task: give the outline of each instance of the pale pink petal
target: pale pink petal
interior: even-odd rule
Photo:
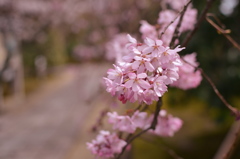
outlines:
[[[147,54],[153,52],[154,48],[152,47],[148,47],[144,48],[142,52],[145,54]]]
[[[155,69],[153,65],[149,62],[145,62],[145,65],[148,71],[153,72]]]
[[[131,79],[135,79],[136,78],[136,74],[134,73],[128,73],[128,77]]]
[[[151,88],[151,86],[147,81],[143,80],[138,80],[139,85],[143,88],[147,89]]]
[[[134,80],[128,80],[125,84],[126,89],[127,88],[131,88],[133,84]]]
[[[132,35],[127,34],[128,40],[132,43],[137,43],[137,40],[131,36]]]
[[[132,65],[133,70],[134,69],[137,69],[139,67],[140,63],[140,61],[134,61]]]
[[[146,37],[144,40],[144,41],[148,46],[152,46],[155,45],[155,41],[151,39]]]
[[[142,90],[137,83],[133,83],[132,88],[133,91],[136,92],[141,92]]]
[[[147,74],[145,73],[141,73],[137,75],[137,78],[146,78],[147,76]]]

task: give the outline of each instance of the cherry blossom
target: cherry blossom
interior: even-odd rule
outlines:
[[[139,112],[138,110],[134,112],[132,116],[126,115],[118,115],[118,113],[116,112],[108,112],[107,114],[109,118],[108,117],[108,122],[113,125],[113,130],[118,130],[123,132],[134,133],[138,127],[142,129],[146,127],[146,125],[149,125],[147,120],[148,116],[146,112]]]
[[[129,35],[128,35],[129,43],[125,45],[128,50],[127,56],[123,56],[122,61],[114,65],[115,69],[109,69],[107,73],[108,76],[104,78],[107,87],[107,91],[116,96],[124,103],[128,101],[133,102],[144,102],[150,104],[155,100],[162,96],[167,90],[167,85],[172,83],[178,79],[178,66],[182,64],[178,53],[184,48],[176,47],[175,49],[171,49],[168,47],[163,46],[163,42],[160,40],[154,40],[149,38],[145,38],[144,43],[138,43],[137,40]]]
[[[157,39],[158,35],[157,31],[155,27],[155,26],[152,25],[147,22],[148,21],[143,20],[140,22],[141,26],[139,30],[142,35],[142,39],[146,39],[144,38],[148,37],[152,39]]]
[[[87,143],[87,148],[95,155],[100,157],[109,158],[114,157],[114,154],[120,153],[121,152],[123,147],[127,144],[124,140],[120,139],[119,138],[115,133],[112,134],[111,135],[109,131],[100,131],[100,134],[98,134],[97,138],[90,143]]]
[[[106,58],[109,60],[116,60],[116,62],[119,61],[119,62],[122,61],[122,56],[126,55],[127,53],[127,48],[126,50],[125,46],[128,42],[127,34],[123,33],[115,35],[111,41],[110,41],[105,45],[106,49]]]
[[[171,86],[174,86],[179,88],[185,90],[193,88],[196,88],[200,84],[202,79],[201,72],[199,70],[195,70],[194,66],[195,67],[197,67],[199,65],[196,61],[196,53],[191,53],[193,54],[186,55],[182,58],[184,59],[183,64],[182,66],[179,66],[179,79],[171,84]],[[191,64],[188,64],[189,62]],[[186,62],[184,62],[185,60]],[[188,63],[186,63],[187,61]]]
[[[181,128],[183,122],[182,121],[182,120],[176,117],[171,116],[173,115],[168,115],[166,111],[167,110],[161,110],[159,113],[157,121],[158,121],[156,126],[155,130],[150,130],[150,132],[160,136],[167,137],[172,137],[175,133],[176,132]]]
[[[108,121],[111,124],[113,124],[113,130],[119,129],[117,130],[121,131],[131,133],[135,132],[136,128],[136,124],[135,126],[134,124],[129,116],[119,116],[116,112],[110,113],[110,112],[107,114],[109,118]]]

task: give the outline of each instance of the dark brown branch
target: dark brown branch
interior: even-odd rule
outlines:
[[[170,47],[173,47],[174,44],[176,39],[179,37],[179,30],[181,26],[184,15],[187,9],[187,8],[191,2],[191,0],[189,0],[185,6],[184,7],[182,11],[181,10],[181,15],[177,25],[174,31],[174,33],[170,43]]]
[[[196,24],[195,25],[194,29],[188,34],[184,41],[181,45],[181,46],[185,47],[191,39],[198,29],[200,25],[203,21],[204,20],[206,15],[208,11],[211,7],[213,3],[215,0],[208,0],[206,5],[201,14]]]
[[[231,38],[232,37],[228,35],[231,31],[227,29],[224,28],[220,21],[214,14],[208,13],[206,19],[216,30],[225,36],[225,38],[227,38],[233,45],[235,47],[240,51],[240,46],[235,40]],[[209,18],[212,17],[219,23],[219,25],[214,22]]]

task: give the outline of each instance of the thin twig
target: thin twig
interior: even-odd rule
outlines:
[[[198,29],[200,25],[203,21],[204,20],[206,15],[208,11],[211,7],[214,1],[215,0],[208,0],[206,5],[201,14],[196,24],[195,25],[194,29],[189,33],[181,45],[183,47],[185,47],[191,39]]]
[[[175,22],[180,15],[182,15],[182,13],[184,10],[185,9],[181,10],[173,20],[167,25],[161,33],[161,34],[158,35],[158,38],[161,39],[163,34],[164,34],[169,27],[171,25]],[[189,3],[192,1],[190,0],[188,3]]]
[[[172,47],[174,45],[175,41],[179,36],[179,30],[181,26],[183,18],[187,9],[187,8],[191,2],[191,0],[189,0],[183,8],[182,12],[181,10],[181,15],[177,25],[174,31],[174,33],[170,43],[170,47]]]
[[[214,83],[208,75],[204,72],[202,68],[198,67],[195,66],[188,62],[182,58],[183,61],[193,67],[197,70],[199,70],[203,76],[211,86],[213,90],[215,93],[224,104],[225,106],[231,110],[231,111],[235,116],[238,121],[240,118],[240,111],[236,108],[232,107],[226,100],[219,91]]]
[[[223,26],[220,21],[214,14],[208,13],[206,17],[206,19],[215,29],[226,37],[233,45],[235,47],[240,51],[240,46],[235,40],[231,38],[232,37],[228,35],[231,31],[228,29],[224,29]],[[212,17],[219,23],[219,25],[214,22],[209,18]]]

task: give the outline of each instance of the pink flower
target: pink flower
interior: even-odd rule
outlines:
[[[200,84],[202,79],[201,72],[199,70],[195,71],[195,68],[193,66],[197,67],[199,65],[196,61],[196,53],[191,53],[193,54],[185,55],[183,58],[184,60],[188,62],[189,63],[187,63],[183,61],[183,65],[181,66],[179,66],[179,79],[170,85],[173,86],[174,86],[184,90],[195,88]],[[187,64],[190,63],[191,65]]]
[[[127,115],[121,115],[121,116],[116,113],[118,112],[108,112],[107,114],[109,118],[108,117],[108,122],[113,125],[113,129],[116,130],[118,130],[123,132],[134,133],[138,127],[144,129],[148,123],[148,116],[146,112],[139,112],[138,110],[134,112],[134,113],[131,117]]]
[[[123,34],[119,34],[115,35],[113,39],[107,43],[105,47],[106,47],[106,58],[109,60],[115,60],[116,62],[120,62],[122,61],[122,57],[126,55],[127,53],[127,48],[126,50],[125,46],[128,42],[127,34],[125,33],[121,33]]]
[[[148,89],[152,86],[149,83],[144,80],[145,77],[146,79],[147,75],[146,73],[141,73],[137,75],[134,73],[129,73],[128,76],[129,76],[129,80],[125,83],[125,87],[128,88],[133,88],[131,89],[135,92],[143,92],[143,87],[144,89]]]
[[[197,21],[197,9],[193,9],[195,8],[188,7],[183,17],[183,20],[180,28],[180,32],[184,32],[186,31],[193,30],[195,25]]]
[[[157,39],[158,35],[156,29],[153,25],[150,25],[147,21],[143,20],[140,21],[141,25],[140,29],[139,29],[142,35],[142,39],[146,39],[144,38],[148,37],[152,39]]]
[[[162,46],[163,44],[164,43],[160,40],[154,40],[149,38],[145,38],[144,42],[145,42],[147,46],[143,51],[143,52],[148,53],[152,53],[152,56],[156,57],[160,55],[158,54],[162,52],[166,49]]]
[[[108,112],[107,114],[109,118],[108,117],[108,122],[111,124],[113,124],[113,129],[116,130],[116,129],[120,131],[131,133],[135,132],[136,128],[136,124],[135,126],[134,124],[129,116],[120,116],[116,113],[118,112],[112,112],[114,113]]]
[[[131,118],[132,121],[136,127],[144,129],[144,128],[146,125],[147,113],[145,112],[139,112],[138,110],[136,111],[135,111]]]
[[[182,64],[182,63],[178,54],[183,48],[177,47],[175,49],[171,49],[168,47],[163,46],[162,40],[154,40],[149,38],[145,38],[144,43],[138,43],[136,39],[135,39],[129,35],[128,36],[130,43],[126,45],[128,51],[127,55],[122,58],[122,62],[118,62],[114,67],[114,69],[109,69],[107,73],[108,74],[107,78],[104,78],[107,87],[107,91],[114,95],[118,97],[118,99],[124,103],[128,102],[126,101],[134,102],[138,101],[139,103],[144,102],[150,104],[156,100],[164,94],[167,90],[167,85],[172,83],[178,79],[178,66]]]
[[[116,68],[114,69],[109,69],[107,73],[108,73],[108,79],[114,80],[112,81],[119,84],[122,83],[123,79],[123,74],[121,68],[115,65],[112,65]]]
[[[167,77],[165,76],[160,76],[156,78],[153,82],[154,90],[157,95],[157,96],[161,97],[167,90],[167,85],[166,87],[165,81]]]
[[[123,140],[119,139],[117,135],[115,134],[110,134],[110,132],[106,131],[100,131],[100,133],[97,137],[96,140],[92,140],[92,142],[91,143],[87,143],[87,148],[95,155],[99,157],[109,158],[114,157],[114,153],[115,154],[121,153],[122,149],[127,143]]]
[[[174,117],[171,115],[167,115],[167,112],[165,110],[161,110],[159,113],[157,125],[155,130],[151,131],[149,131],[157,135],[165,137],[172,137],[175,133],[176,132],[181,128],[182,124],[182,120],[176,117]]]

